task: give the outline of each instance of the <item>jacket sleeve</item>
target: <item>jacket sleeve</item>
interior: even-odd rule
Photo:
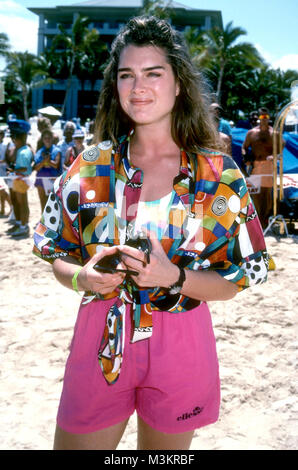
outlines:
[[[80,245],[79,226],[79,197],[80,193],[79,164],[73,166],[66,172],[56,179],[53,190],[50,194],[40,221],[35,230],[33,252],[34,254],[51,263],[58,257],[63,257],[69,255],[75,257],[82,263],[82,258]]]
[[[188,266],[191,269],[206,269],[215,271],[228,281],[235,283],[240,291],[255,284],[262,283],[267,280],[268,264],[268,256],[262,229],[256,212],[248,191],[244,177],[235,163],[230,157],[224,156],[222,168],[218,181],[209,187],[214,188],[213,195],[209,193],[204,206],[199,244],[202,250]]]

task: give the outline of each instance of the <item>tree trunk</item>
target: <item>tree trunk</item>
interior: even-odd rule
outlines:
[[[220,68],[218,80],[217,85],[216,98],[217,96],[217,101],[220,105],[221,96],[221,92],[223,79],[225,64],[223,63],[221,63]]]
[[[27,90],[23,90],[22,94],[23,96],[23,106],[24,118],[27,122],[29,120],[28,109],[28,94]]]
[[[73,76],[73,72],[75,61],[75,53],[73,53],[70,70],[70,72],[69,76],[67,80],[67,84],[66,89],[65,96],[61,112],[63,117],[67,101],[68,95],[70,90]]]

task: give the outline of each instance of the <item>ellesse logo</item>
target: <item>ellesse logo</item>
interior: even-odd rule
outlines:
[[[191,413],[185,413],[177,418],[178,421],[183,420],[185,420],[195,416],[199,414],[203,411],[203,407],[202,407],[196,406]]]

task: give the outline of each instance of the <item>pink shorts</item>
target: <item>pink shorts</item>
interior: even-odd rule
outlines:
[[[58,426],[69,433],[90,433],[116,424],[126,419],[136,411],[139,416],[151,427],[164,433],[179,433],[189,431],[210,424],[218,419],[220,399],[220,385],[215,341],[209,309],[205,303],[190,311],[177,314],[157,311],[153,312],[153,337],[132,344],[129,340],[131,331],[130,306],[127,306],[125,344],[123,360],[120,376],[115,384],[109,386],[103,376],[97,357],[107,312],[114,299],[106,301],[94,301],[80,308],[65,372],[63,389],[57,419]]]

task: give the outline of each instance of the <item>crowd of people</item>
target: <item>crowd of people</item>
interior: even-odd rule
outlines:
[[[37,190],[42,213],[49,194],[53,187],[54,180],[67,169],[92,141],[92,123],[86,134],[82,128],[72,121],[67,121],[64,126],[62,140],[53,130],[50,120],[45,117],[39,117],[37,124],[40,135],[34,148],[26,141],[31,126],[23,120],[15,119],[8,122],[8,127],[10,131],[10,142],[4,144],[5,130],[0,128],[0,218],[9,215],[8,221],[11,226],[6,232],[14,238],[29,236],[29,211],[27,193],[28,189],[33,183]],[[272,200],[273,172],[273,130],[270,124],[270,115],[267,108],[263,107],[251,112],[247,120],[240,121],[236,126],[248,129],[247,135],[242,147],[242,165],[241,169],[245,176],[260,175],[259,191],[252,196],[263,230],[268,224],[268,220],[272,212],[273,204]],[[223,108],[215,101],[210,105],[209,110],[217,128],[223,149],[228,155],[232,155],[232,128],[234,124],[223,117]],[[35,175],[34,183],[31,179]]]
[[[241,169],[245,177],[254,176],[258,175],[258,180],[256,184],[259,189],[251,195],[261,223],[263,229],[267,228],[269,216],[272,215],[273,203],[273,196],[272,192],[273,184],[273,129],[271,125],[271,117],[269,111],[266,107],[260,107],[259,109],[250,113],[247,120],[242,120],[237,123],[237,127],[248,129],[241,151],[242,155],[242,164]],[[232,155],[232,128],[231,123],[222,117],[222,108],[217,102],[210,104],[210,111],[216,123],[220,138],[224,149],[227,154]]]
[[[50,120],[45,117],[39,117],[37,124],[40,135],[34,148],[26,141],[31,126],[23,120],[15,119],[8,122],[8,127],[10,131],[10,142],[4,144],[5,130],[0,129],[0,217],[6,217],[6,207],[8,208],[9,222],[11,226],[6,232],[14,238],[29,236],[29,211],[27,193],[28,187],[33,184],[37,189],[42,213],[56,177],[63,173],[85,149],[92,141],[92,123],[86,134],[82,128],[72,121],[67,121],[64,126],[62,140],[53,130]],[[253,175],[266,175],[260,178],[259,191],[252,196],[263,230],[268,224],[268,220],[272,212],[273,205],[272,201],[273,171],[273,130],[270,124],[270,115],[267,108],[262,108],[251,112],[247,120],[240,121],[235,126],[249,129],[242,147],[242,171],[246,177]],[[223,109],[217,102],[213,102],[209,108],[210,113],[215,122],[223,149],[228,155],[232,155],[232,128],[234,124],[223,117]],[[31,179],[35,175],[34,183]]]
[[[10,236],[16,238],[29,236],[29,219],[28,190],[33,184],[37,190],[42,214],[49,194],[53,187],[55,179],[67,169],[90,142],[92,136],[89,132],[86,136],[84,130],[72,121],[66,122],[63,129],[63,136],[61,140],[53,129],[50,120],[44,117],[39,117],[37,127],[40,134],[35,146],[28,142],[28,137],[31,127],[29,123],[21,119],[11,119],[8,123],[10,138],[9,143],[4,143],[5,129],[0,130],[0,186],[1,208],[0,217],[7,217],[7,222],[11,225],[6,232]]]

